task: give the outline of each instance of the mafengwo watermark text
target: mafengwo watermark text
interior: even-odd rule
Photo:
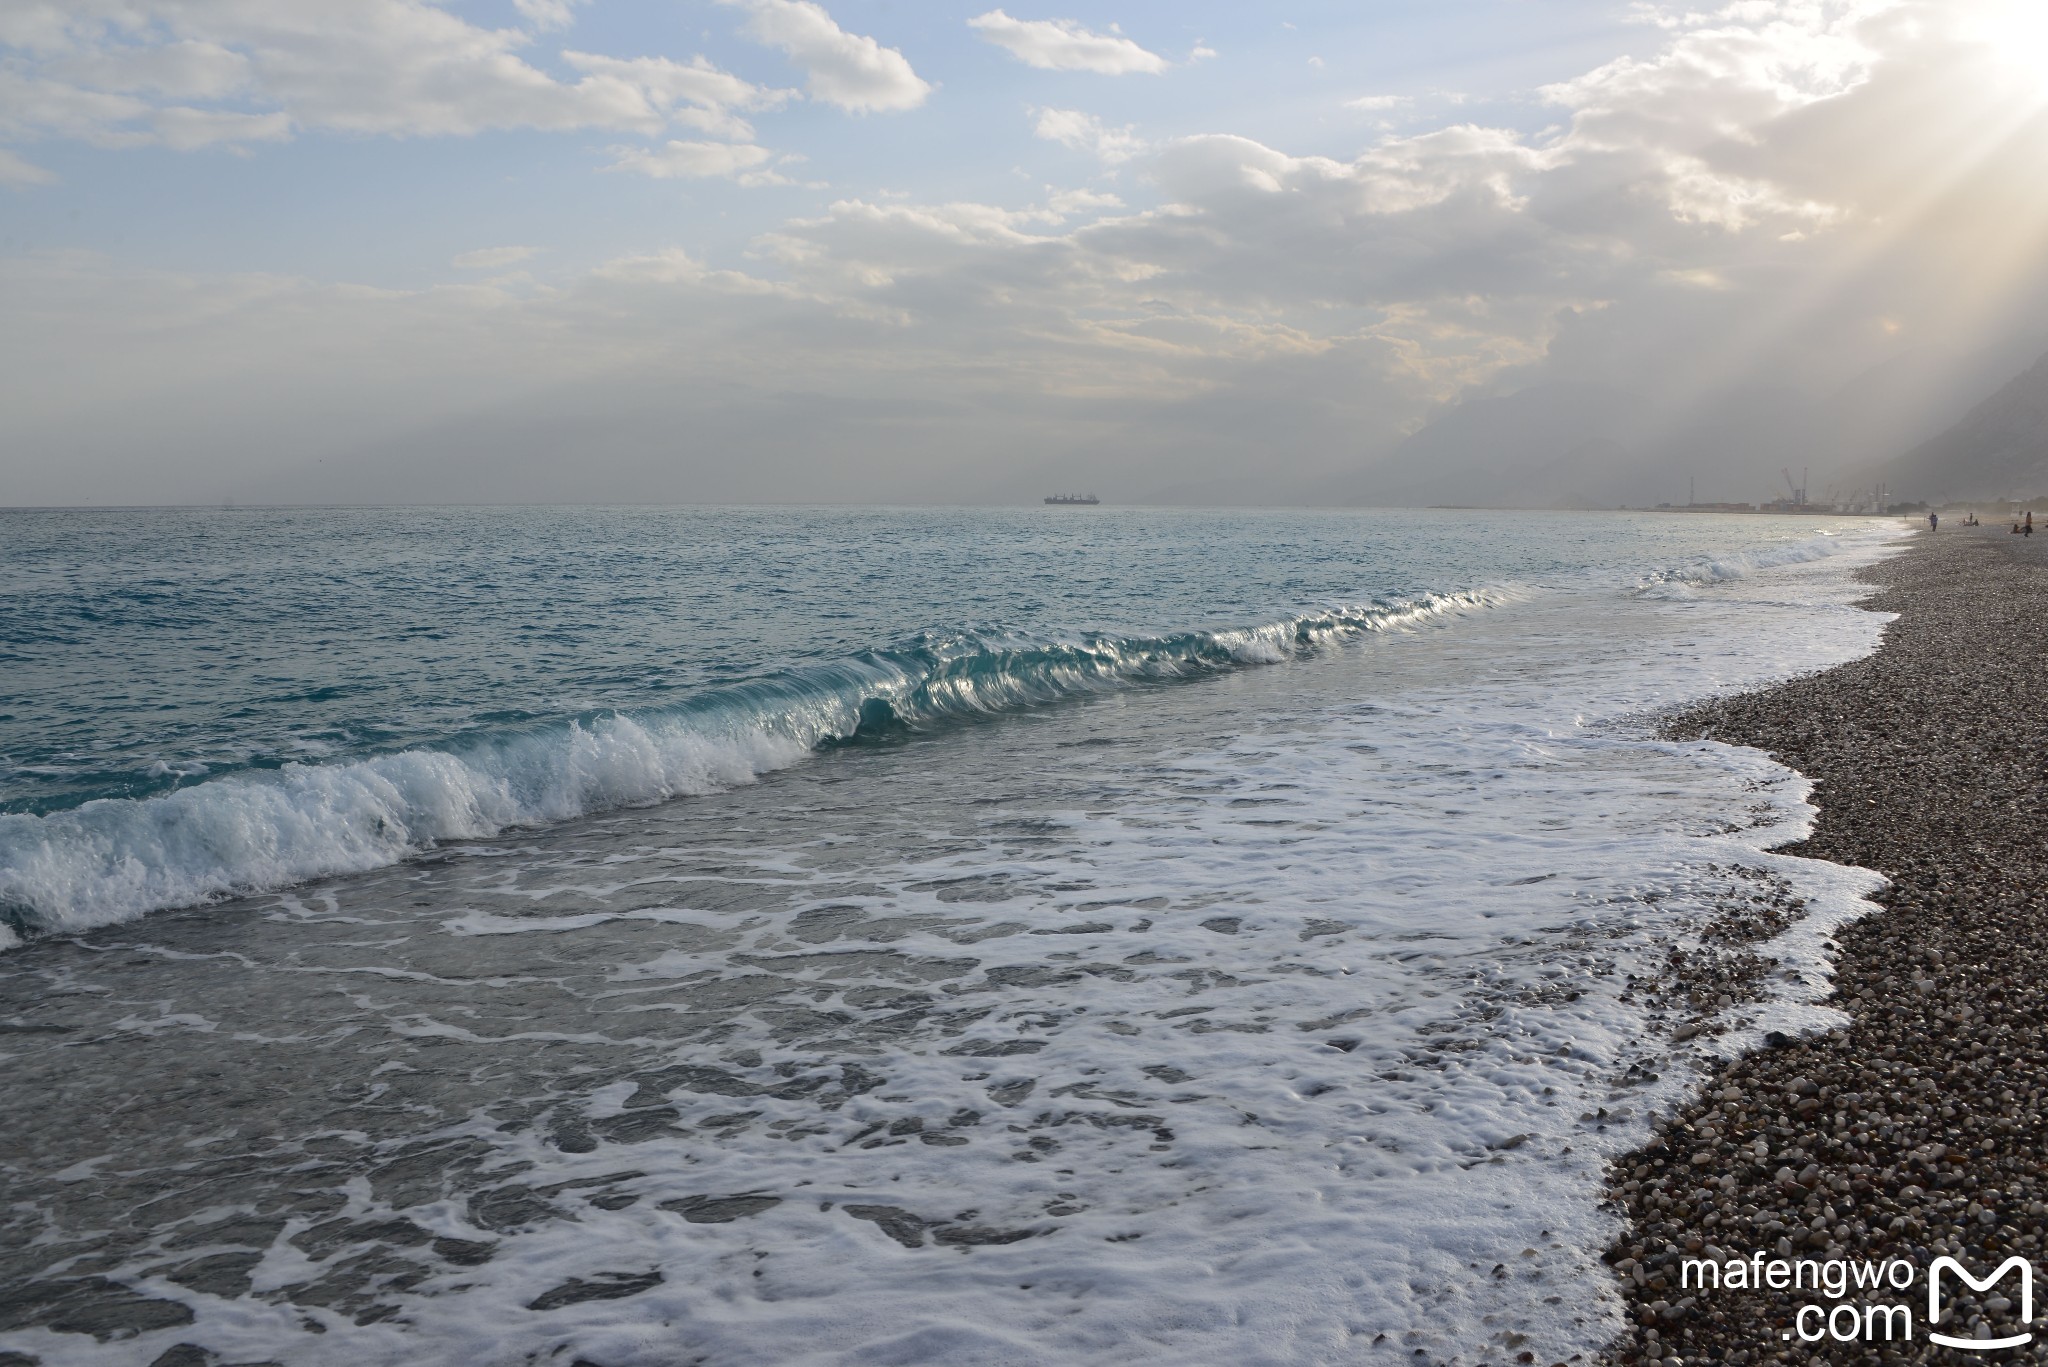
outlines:
[[[1813,1298],[1797,1308],[1779,1334],[1784,1341],[1852,1343],[1926,1341],[1965,1351],[1992,1351],[2022,1346],[2032,1341],[2034,1267],[2027,1259],[2013,1255],[1982,1276],[1953,1257],[1939,1256],[1924,1270],[1909,1260],[1789,1259],[1757,1252],[1746,1259],[1682,1259],[1680,1266],[1680,1293],[1697,1304],[1707,1296],[1743,1291],[1810,1292]]]

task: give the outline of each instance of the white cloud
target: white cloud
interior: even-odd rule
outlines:
[[[1360,97],[1345,101],[1344,108],[1365,112],[1383,112],[1404,106],[1410,102],[1409,97],[1401,95],[1381,94]]]
[[[478,249],[459,254],[452,259],[451,264],[458,269],[469,270],[490,270],[499,269],[529,259],[535,255],[535,249],[527,246],[503,246]]]
[[[623,59],[575,51],[564,51],[563,60],[586,76],[580,87],[613,86],[621,104],[640,98],[662,113],[671,123],[680,123],[705,133],[745,140],[754,136],[750,125],[731,111],[774,108],[786,103],[794,92],[761,88],[716,67],[700,56],[687,63],[656,57]]]
[[[1047,210],[1056,217],[1063,218],[1098,210],[1117,209],[1124,207],[1124,203],[1117,195],[1086,190],[1066,190],[1055,192],[1048,197]]]
[[[0,147],[0,185],[11,185],[16,186],[51,183],[56,179],[53,173],[28,161],[4,147]]]
[[[1809,231],[1840,217],[1839,207],[1800,199],[1768,181],[1718,171],[1701,158],[1672,153],[1663,164],[1665,200],[1673,216],[1680,221],[1710,225],[1729,231],[1740,231],[1766,221],[1774,222],[1787,231]],[[1804,225],[1797,228],[1786,227],[1793,222]]]
[[[245,448],[274,451],[278,432],[311,431],[337,451],[371,446],[366,424],[406,421],[391,450],[441,452],[448,433],[478,446],[478,470],[528,459],[520,496],[585,495],[582,467],[551,486],[535,413],[556,404],[622,463],[608,496],[897,496],[905,490],[979,496],[1002,476],[961,473],[978,454],[996,471],[1050,449],[1083,453],[1109,478],[1137,479],[1132,443],[1156,443],[1162,470],[1205,450],[1223,467],[1254,450],[1276,481],[1320,462],[1365,460],[1454,400],[1531,385],[1595,387],[1680,414],[1742,410],[1742,385],[1829,394],[1896,351],[1885,318],[1912,338],[1986,339],[2042,318],[2048,102],[1994,51],[1953,38],[1943,0],[1851,5],[1746,0],[1657,31],[1658,50],[1549,88],[1560,127],[1536,135],[1464,122],[1381,140],[1355,157],[1297,155],[1283,139],[1212,134],[1152,142],[1076,109],[1032,110],[1037,134],[1125,168],[1124,196],[1048,188],[1033,207],[851,196],[755,239],[749,273],[712,271],[679,247],[634,258],[531,295],[486,284],[404,294],[251,279],[134,281],[109,270],[0,263],[0,405],[11,431],[121,449],[233,449],[208,423],[242,422],[252,391],[282,415]],[[591,57],[562,89],[606,109],[650,109],[665,129],[776,98],[712,69]],[[782,160],[750,139],[663,141],[615,152],[618,168],[653,175],[771,179]],[[48,118],[155,138],[159,113],[207,101],[70,84]],[[674,432],[687,428],[705,451],[747,450],[749,461],[679,467]],[[249,91],[275,79],[254,46],[219,41],[249,60]],[[0,104],[46,98],[17,70]],[[165,82],[237,79],[191,53],[193,75]],[[476,415],[507,415],[486,441]]]
[[[518,29],[483,29],[425,0],[354,0],[270,4],[205,0],[86,0],[64,5],[22,0],[0,16],[0,35],[15,51],[0,55],[0,140],[18,142],[49,137],[75,138],[104,146],[164,145],[180,149],[281,140],[306,129],[395,136],[463,136],[496,129],[604,129],[655,135],[673,124],[743,138],[752,132],[732,111],[773,107],[789,97],[722,72],[703,59],[617,58],[573,51],[561,55],[581,78],[559,80],[519,55],[532,36]],[[528,5],[529,17],[547,18],[556,8]]]
[[[574,21],[576,8],[590,0],[513,0],[515,10],[538,29],[555,29],[569,27]]]
[[[705,267],[680,248],[671,248],[659,252],[638,256],[619,258],[602,263],[593,274],[599,281],[651,284],[693,284],[701,282],[707,273]]]
[[[678,140],[653,149],[633,148],[615,148],[616,160],[605,169],[637,172],[658,179],[720,177],[744,178],[746,173],[755,172],[758,183],[774,183],[774,178],[759,172],[775,155],[758,145]]]
[[[988,41],[1002,47],[1032,67],[1051,70],[1085,71],[1111,75],[1164,72],[1170,64],[1166,60],[1118,33],[1096,33],[1071,20],[1018,20],[997,8],[967,21]]]
[[[88,88],[153,94],[181,100],[220,100],[245,92],[252,84],[252,68],[247,56],[215,42],[185,38],[154,45],[138,43],[72,47],[45,66],[49,76]]]
[[[720,0],[749,10],[748,31],[760,41],[779,48],[806,71],[810,96],[855,112],[902,110],[921,106],[931,89],[900,51],[881,46],[873,37],[845,33],[822,7],[807,0]]]
[[[216,144],[245,144],[253,142],[279,142],[291,138],[290,118],[280,113],[252,114],[230,111],[172,107],[157,111],[152,118],[156,139],[173,150],[188,151]]]
[[[1128,161],[1146,149],[1146,143],[1128,126],[1113,128],[1106,126],[1095,116],[1076,110],[1047,108],[1039,110],[1034,132],[1037,137],[1095,155],[1106,164],[1113,165]]]

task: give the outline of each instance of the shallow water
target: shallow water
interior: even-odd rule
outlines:
[[[1671,1006],[1634,990],[1721,908],[1777,893],[1814,912],[1780,947],[1782,1000],[1736,1011],[1749,1025],[1812,1022],[1820,936],[1875,884],[1857,872],[1758,853],[1803,829],[1802,781],[1753,753],[1645,739],[1651,709],[1845,659],[1871,648],[1882,619],[1850,608],[1849,573],[1889,532],[1747,519],[1492,517],[1493,559],[1459,539],[1473,520],[1380,513],[1316,524],[1325,559],[1247,588],[1212,612],[1112,621],[1113,575],[1095,580],[1096,615],[991,626],[1069,645],[1088,631],[1278,642],[1198,664],[1085,677],[1058,697],[912,717],[712,783],[699,795],[397,850],[379,867],[31,942],[0,956],[1,1155],[11,1198],[0,1218],[0,1345],[54,1362],[148,1362],[180,1342],[241,1362],[1179,1362],[1508,1361],[1526,1345],[1547,1362],[1604,1342],[1614,1313],[1592,1258],[1611,1226],[1596,1205],[1602,1159],[1632,1141],[1711,1036],[1673,1049]],[[1283,524],[1171,514],[1141,529],[1159,542],[1205,532],[1213,576],[1288,534]],[[836,626],[807,648],[763,645],[742,685],[845,658]],[[1336,581],[1342,540],[1370,533],[1387,561],[1410,536],[1407,577]],[[1256,636],[1336,604],[1380,613],[1360,629]],[[103,771],[140,764],[148,726],[122,719]],[[233,735],[232,710],[200,694],[191,725]],[[423,743],[445,699],[412,682]],[[292,708],[277,705],[248,734],[288,734]],[[262,781],[209,759],[208,784]],[[371,745],[327,758],[342,767],[394,753]],[[1198,596],[1202,556],[1188,554],[1182,588]]]

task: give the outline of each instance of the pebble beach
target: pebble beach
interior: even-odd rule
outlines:
[[[1813,1292],[1761,1289],[1702,1295],[1680,1283],[1682,1259],[1906,1260],[1919,1270],[1944,1254],[1985,1270],[2015,1253],[2038,1261],[2048,1223],[2043,1147],[2048,1137],[2048,995],[2039,966],[2048,955],[2048,772],[2048,673],[2041,664],[2039,629],[2048,616],[2048,539],[2019,538],[2002,525],[1924,533],[1906,553],[1860,572],[1876,590],[1867,607],[1897,615],[1876,654],[1810,677],[1686,710],[1668,721],[1667,735],[1761,748],[1811,778],[1820,815],[1811,837],[1785,852],[1877,870],[1891,881],[1874,899],[1882,909],[1838,932],[1834,999],[1849,1023],[1826,1035],[1786,1038],[1726,1063],[1644,1148],[1615,1163],[1610,1187],[1628,1228],[1606,1253],[1633,1324],[1607,1352],[1612,1364],[1967,1361],[1967,1355],[1926,1340],[1808,1343],[1790,1332],[1795,1308]],[[1986,1291],[1952,1301],[1944,1333],[1978,1340],[2026,1332],[2018,1304]],[[2048,1357],[2039,1339],[2001,1358]]]

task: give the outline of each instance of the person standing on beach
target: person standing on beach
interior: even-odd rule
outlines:
[[[2027,537],[2031,537],[2033,526],[2032,514],[2031,509],[2026,511],[2023,527],[2023,535]]]
[[[1930,511],[1928,518],[1931,532],[1938,530],[1938,514]]]

